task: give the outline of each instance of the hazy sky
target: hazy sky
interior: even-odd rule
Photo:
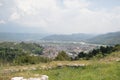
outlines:
[[[120,31],[120,0],[0,0],[0,32],[18,32],[37,33],[53,33],[62,34],[81,33],[105,33],[109,32]]]

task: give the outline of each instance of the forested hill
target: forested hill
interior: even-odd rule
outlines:
[[[101,44],[108,44],[106,45],[110,44],[108,45],[120,44],[120,31],[118,32],[109,33],[97,36],[93,38],[87,40],[87,42]]]
[[[94,37],[94,35],[87,34],[79,33],[78,34],[74,34],[66,35],[51,35],[43,38],[42,40],[55,41],[85,41],[87,39]]]
[[[49,40],[54,41],[82,41],[90,43],[99,44],[104,44],[109,45],[120,44],[120,31],[116,32],[114,32],[105,34],[101,34],[96,36],[95,35],[83,34],[78,34],[64,35],[54,35],[48,36],[42,39],[42,40],[46,40],[51,41]]]
[[[35,40],[39,40],[47,35],[48,34],[41,34],[37,33],[39,34],[35,33],[12,33],[0,32],[0,41],[26,41]]]
[[[50,60],[49,59],[45,57],[41,57],[43,49],[45,49],[41,46],[39,45],[41,44],[33,43],[28,43],[22,42],[18,43],[14,42],[0,42],[0,65],[6,65],[8,62],[8,64],[12,64],[17,65],[15,64],[19,65],[18,64],[20,65],[25,64],[34,64],[42,62],[46,62]]]
[[[81,41],[90,43],[99,44],[105,44],[109,45],[120,44],[120,31],[116,32],[114,32],[105,34],[101,34],[96,36],[93,34],[94,35],[89,34],[85,34],[81,33],[75,34],[63,35],[65,34],[61,35],[57,35],[43,34],[37,34],[29,33],[31,34],[27,33],[0,33],[0,41],[38,41],[42,40],[49,41],[79,41],[79,42]],[[48,36],[49,35],[51,36]]]
[[[42,53],[43,47],[39,45],[41,44],[32,43],[28,43],[22,42],[18,43],[14,42],[0,42],[0,49],[2,53],[2,49],[5,50],[3,49],[7,50],[7,51],[9,54],[11,50],[12,51],[18,51],[18,53],[24,53],[34,54],[41,55]],[[19,51],[20,51],[21,52],[19,52]],[[11,52],[12,53],[14,52]]]

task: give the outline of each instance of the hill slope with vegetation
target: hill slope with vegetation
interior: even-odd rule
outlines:
[[[7,42],[4,43],[0,43],[0,61],[4,63],[7,62],[12,62],[16,64],[17,65],[3,65],[1,64],[0,69],[0,80],[9,80],[13,77],[17,76],[21,76],[26,78],[35,77],[39,77],[44,74],[49,76],[49,80],[88,80],[88,79],[93,80],[119,80],[120,78],[119,73],[120,75],[120,63],[119,65],[120,59],[120,45],[110,46],[101,46],[100,48],[96,49],[93,50],[88,53],[81,52],[76,59],[77,60],[70,60],[69,55],[68,57],[64,51],[59,52],[58,56],[55,59],[55,61],[51,61],[47,58],[45,58],[38,56],[30,56],[30,53],[26,53],[33,49],[33,52],[31,51],[31,53],[37,54],[35,53],[34,53],[34,49],[39,48],[41,49],[42,47],[34,43],[23,43],[25,42],[17,43],[11,43]],[[76,66],[79,65],[81,66]]]
[[[18,43],[12,42],[3,42],[1,43],[0,44],[0,63],[1,65],[12,64],[20,65],[23,64],[34,64],[42,62],[46,62],[50,60],[49,59],[44,57],[39,56],[42,55],[43,47],[38,44],[34,43],[26,43],[22,42]]]
[[[88,34],[84,34],[80,33],[82,34],[78,34],[64,35],[51,35],[43,38],[42,40],[53,41],[81,41],[91,43],[98,44],[102,44],[111,45],[120,44],[120,31],[116,32],[114,32],[110,33],[97,35],[98,36]]]
[[[39,40],[46,36],[47,36],[47,34],[33,33],[10,33],[2,32],[4,33],[0,32],[0,41],[34,41]]]
[[[103,44],[110,45],[120,44],[120,31],[118,32],[109,33],[97,36],[93,38],[87,40],[87,42],[99,44]]]
[[[106,57],[106,56],[111,54],[113,52],[120,50],[120,45],[110,46],[101,46],[100,48],[94,49],[89,52],[85,53],[87,52],[79,52],[79,53],[74,59],[68,55],[65,51],[61,51],[57,53],[59,54],[55,57],[55,59],[44,57],[43,56],[43,49],[45,49],[41,46],[39,45],[41,44],[33,43],[28,43],[22,42],[18,43],[12,42],[3,42],[1,43],[0,44],[0,63],[3,64],[11,63],[12,64],[36,64],[42,62],[48,62],[53,60],[54,62],[54,60],[57,61],[63,61],[67,60],[69,61],[82,59],[85,60],[89,60],[93,58],[97,58],[97,59],[101,58],[99,59]]]
[[[43,38],[42,40],[53,41],[83,41],[87,39],[91,38],[95,35],[86,34],[80,33],[76,34],[66,35],[51,35]]]
[[[49,76],[49,80],[62,80],[60,79],[65,80],[89,80],[87,79],[92,80],[119,80],[120,78],[119,73],[120,75],[120,61],[116,61],[116,59],[120,58],[120,51],[116,51],[118,52],[114,52],[107,56],[99,60],[93,60],[95,59],[89,60],[85,60],[69,61],[53,61],[49,63],[41,64],[30,65],[18,66],[1,67],[0,68],[3,73],[0,73],[0,80],[9,80],[13,77],[17,76],[21,76],[26,78],[35,77],[39,77],[39,76],[44,74]],[[77,67],[73,66],[69,67],[65,66],[65,67],[61,65],[69,65],[71,64],[77,65],[80,64],[85,64],[85,66]],[[8,70],[10,69],[10,71],[6,71]],[[6,74],[3,76],[1,75]],[[10,73],[7,73],[8,72]]]

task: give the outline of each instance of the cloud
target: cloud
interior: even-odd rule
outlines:
[[[10,19],[11,20],[15,20],[20,19],[20,15],[16,12],[15,12],[11,14]]]
[[[0,20],[0,24],[5,24],[6,22],[4,20]]]
[[[81,32],[88,33],[104,33],[109,31],[113,31],[120,30],[120,6],[116,6],[109,9],[105,8],[93,9],[90,7],[92,6],[96,3],[91,2],[93,1],[87,0],[12,0],[13,2],[12,8],[10,10],[10,16],[8,17],[10,22],[16,23],[19,25],[23,25],[21,26],[43,29],[47,31],[47,32],[56,33],[77,33]]]
[[[43,12],[45,10],[51,10],[56,8],[56,0],[14,0],[17,8],[18,9],[24,13],[26,15],[36,15],[41,13],[41,10]]]
[[[0,2],[0,6],[3,6],[2,2],[1,4]]]
[[[19,17],[18,15],[20,15],[20,17],[21,17],[19,21],[25,25],[32,26],[42,26],[40,27],[44,26],[43,27],[49,26],[49,23],[52,27],[52,24],[57,26],[59,24],[55,24],[57,23],[66,17],[67,14],[68,16],[69,12],[72,13],[71,15],[73,14],[74,15],[76,15],[76,13],[74,14],[73,13],[72,9],[73,10],[75,8],[84,8],[88,6],[88,3],[83,2],[79,0],[63,0],[63,6],[60,6],[56,4],[58,3],[57,0],[14,0],[16,5],[15,4],[16,9],[14,13],[12,15],[11,13],[11,18],[13,18],[12,20],[14,19],[15,20],[14,18],[18,18]],[[76,5],[76,6],[73,5],[77,4]]]
[[[22,23],[23,25],[31,27],[36,26],[36,27],[40,26],[44,26],[46,25],[48,20],[49,20],[49,16],[50,18],[52,14],[53,16],[55,11],[56,12],[58,8],[57,9],[56,0],[14,0],[15,4],[14,6],[15,8],[13,12],[15,13],[11,14],[10,20],[11,19],[20,24]],[[17,17],[17,22],[16,20]]]
[[[84,8],[89,6],[91,4],[88,2],[84,2],[81,0],[64,0],[64,3],[65,7],[70,8]]]

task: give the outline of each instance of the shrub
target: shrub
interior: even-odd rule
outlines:
[[[71,60],[71,58],[65,53],[67,52],[61,51],[61,53],[60,51],[55,59],[56,60],[64,61],[67,60]]]

